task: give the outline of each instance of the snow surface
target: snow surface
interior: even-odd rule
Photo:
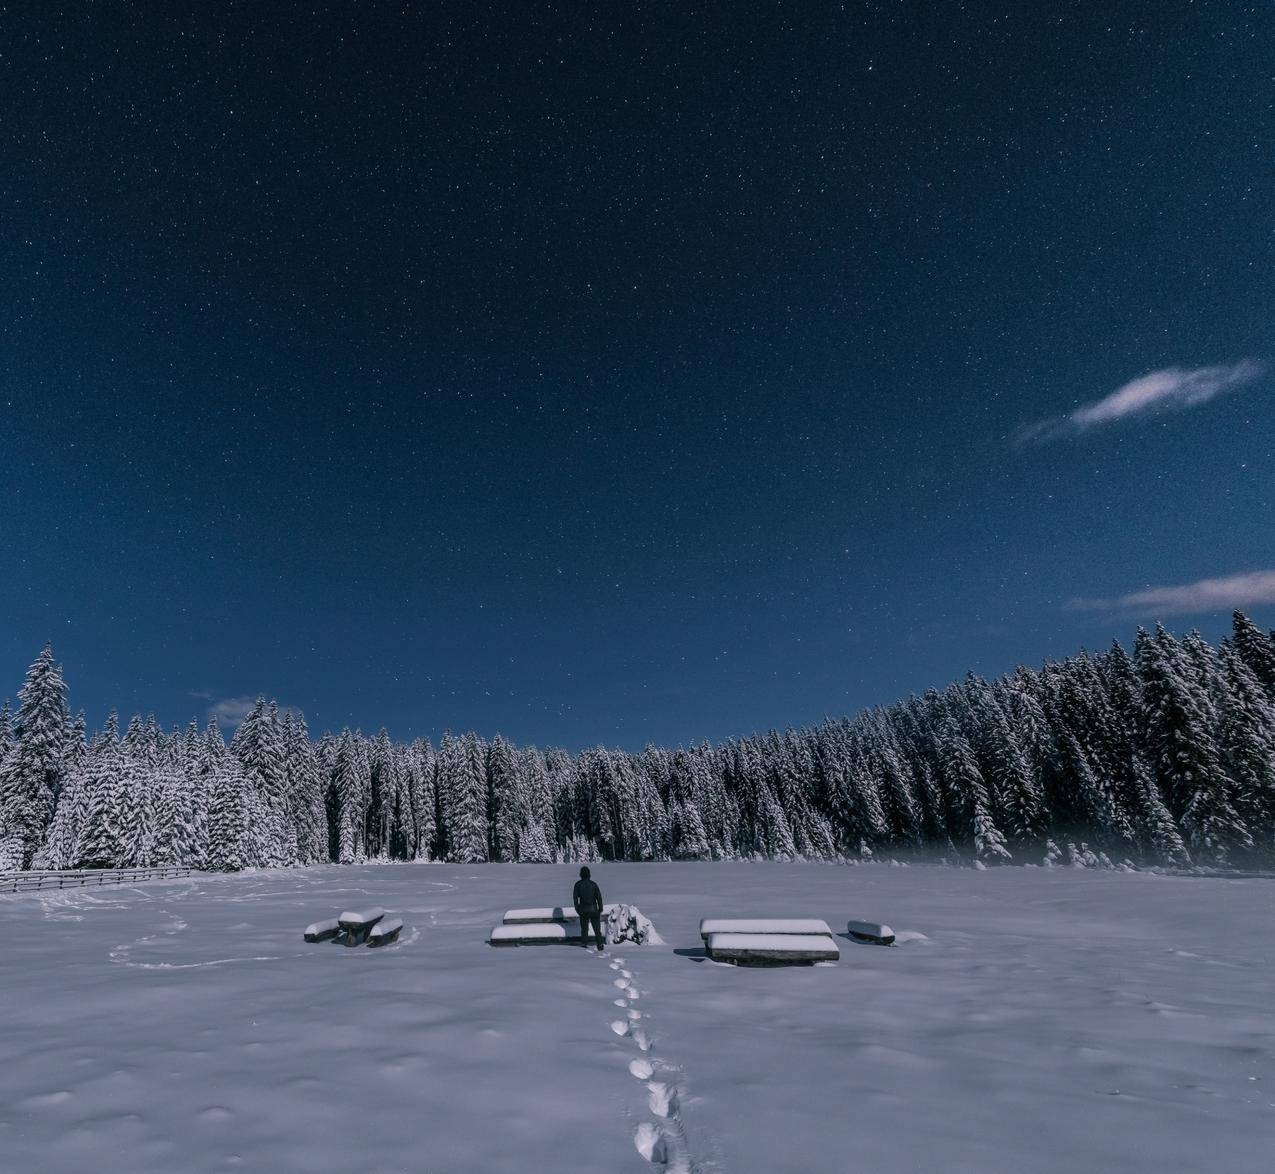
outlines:
[[[0,1034],[0,1148],[4,1168],[59,1174],[96,1169],[145,1174],[241,1170],[282,1172],[639,1174],[662,1152],[671,1171],[1013,1174],[1265,1172],[1275,1145],[1275,880],[1036,869],[750,864],[595,865],[599,883],[620,889],[651,918],[669,946],[493,950],[486,938],[505,908],[572,887],[575,866],[339,866],[0,897],[4,941],[4,1027]],[[866,909],[898,926],[899,949],[844,949],[838,966],[750,969],[707,962],[697,930],[705,911],[778,915],[797,906],[837,924]],[[295,929],[339,909],[377,902],[401,912],[408,925],[399,942],[375,951],[301,942]],[[355,1139],[343,1127],[353,1111],[362,1123]]]

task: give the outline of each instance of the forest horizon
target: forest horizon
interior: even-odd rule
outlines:
[[[1217,865],[1268,860],[1275,851],[1275,639],[1237,610],[1230,635],[1214,647],[1193,631],[1180,640],[1161,625],[1137,630],[1132,657],[1121,644],[987,680],[970,673],[960,683],[813,726],[672,749],[650,746],[638,753],[595,747],[574,754],[465,733],[405,743],[347,728],[311,739],[303,714],[259,699],[226,743],[216,719],[165,733],[152,718],[133,717],[121,735],[115,715],[90,735],[82,714],[71,720],[62,670],[47,646],[27,672],[16,713],[0,708],[0,870],[181,865],[220,870],[376,859],[534,862],[746,858],[841,860],[922,849],[977,863]]]

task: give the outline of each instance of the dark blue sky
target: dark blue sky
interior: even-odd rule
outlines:
[[[50,639],[92,723],[113,706],[177,723],[261,691],[304,710],[316,731],[349,723],[406,737],[462,727],[550,745],[676,743],[812,721],[939,684],[1104,644],[1155,618],[1220,635],[1232,603],[1275,625],[1275,345],[1275,7],[1268,3],[705,5],[295,5],[280,3],[34,5],[0,15],[0,694],[16,690],[26,663]],[[1125,606],[1114,602],[1148,588],[1182,588]]]

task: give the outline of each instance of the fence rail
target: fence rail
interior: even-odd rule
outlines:
[[[177,879],[191,876],[199,871],[183,865],[147,868],[33,871],[0,872],[0,894],[25,892],[46,889],[64,889],[84,886],[130,884],[146,881]]]

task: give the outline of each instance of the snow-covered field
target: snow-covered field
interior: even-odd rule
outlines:
[[[3,1022],[0,1038],[0,1152],[5,1170],[167,1173],[227,1170],[447,1174],[463,1171],[613,1174],[651,1169],[638,1147],[708,1172],[822,1171],[1073,1174],[1079,1171],[1268,1171],[1275,1148],[1275,881],[1022,869],[754,864],[596,865],[605,899],[638,904],[668,944],[614,949],[604,956],[565,946],[492,949],[485,939],[506,908],[568,901],[575,868],[536,865],[328,867],[1,898]],[[697,929],[701,916],[822,917],[841,934],[839,966],[741,970],[703,960]],[[306,923],[374,903],[406,918],[402,942],[378,951],[302,942]],[[853,944],[843,936],[847,918],[872,919],[924,936],[893,948]]]

